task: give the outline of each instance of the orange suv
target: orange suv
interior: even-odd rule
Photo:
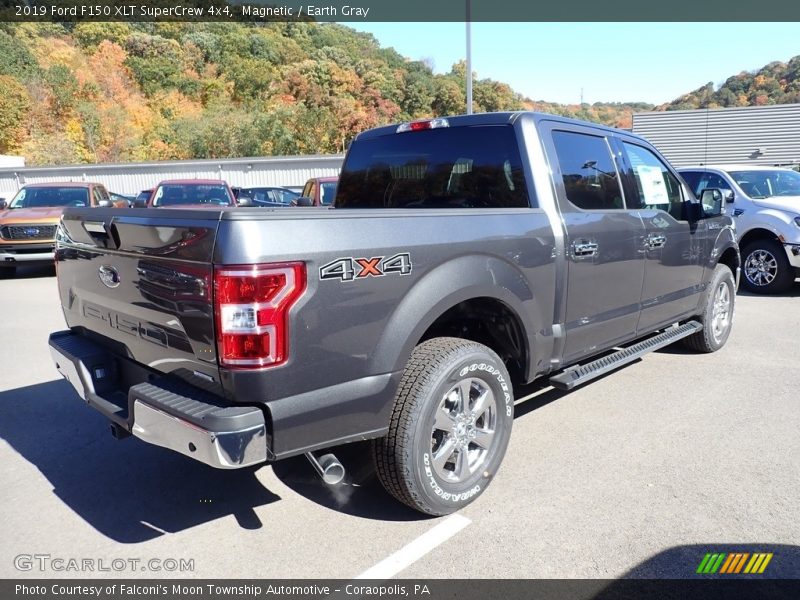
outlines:
[[[0,276],[13,274],[17,266],[24,265],[53,264],[56,231],[63,209],[68,206],[119,207],[127,206],[127,202],[113,202],[106,188],[100,184],[83,182],[55,182],[25,185],[10,202],[0,200]]]

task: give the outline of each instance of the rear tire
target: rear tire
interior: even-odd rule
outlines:
[[[685,345],[697,352],[708,353],[717,351],[725,344],[730,334],[734,316],[735,300],[735,281],[730,268],[722,264],[717,264],[710,282],[704,293],[703,305],[704,309],[700,317],[703,326],[702,330],[684,339]]]
[[[434,338],[419,345],[414,350],[401,379],[387,436],[373,441],[373,453],[377,475],[386,490],[401,502],[425,514],[444,515],[458,510],[482,494],[498,469],[507,448],[513,421],[513,393],[505,365],[492,350],[476,342],[455,338]]]
[[[790,288],[794,280],[794,271],[790,264],[783,247],[778,242],[768,239],[760,239],[748,244],[742,251],[742,283],[747,290],[759,294],[769,294],[783,292]]]

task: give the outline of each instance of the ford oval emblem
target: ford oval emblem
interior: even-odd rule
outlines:
[[[24,230],[24,234],[28,236],[34,236],[39,235],[40,231],[38,228],[36,228],[30,227],[32,228],[27,228]]]
[[[109,288],[117,288],[120,284],[120,276],[117,270],[113,266],[103,266],[99,267],[99,278],[104,285]]]

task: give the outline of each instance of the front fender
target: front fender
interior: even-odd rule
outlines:
[[[542,304],[523,273],[516,264],[491,255],[469,255],[448,261],[429,271],[412,287],[395,309],[377,345],[373,360],[373,372],[382,373],[403,370],[414,348],[428,328],[446,311],[461,302],[478,298],[492,298],[504,303],[516,317],[522,328],[526,355],[529,359],[525,366],[527,379],[534,358],[552,351],[552,332],[543,336],[553,327],[542,310]]]
[[[762,208],[749,219],[745,219],[747,212],[743,213],[739,220],[745,222],[747,228],[737,229],[737,237],[740,240],[751,231],[761,229],[769,231],[777,238],[781,238],[790,243],[800,243],[800,229],[793,223],[793,216],[783,211],[775,209],[768,209]]]

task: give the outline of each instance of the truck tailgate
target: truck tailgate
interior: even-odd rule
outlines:
[[[193,384],[221,395],[214,332],[212,297],[213,270],[212,257],[221,210],[203,210],[69,209],[64,213],[56,257],[59,291],[68,327],[81,331],[110,350],[160,372],[173,374]]]

